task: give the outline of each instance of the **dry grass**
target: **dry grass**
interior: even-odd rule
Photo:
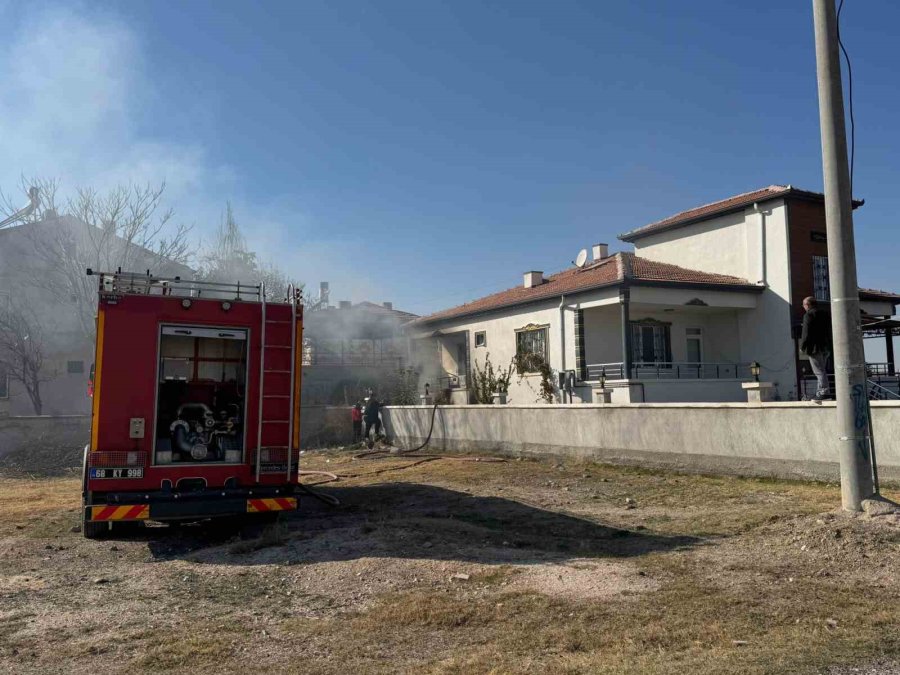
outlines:
[[[798,586],[789,596],[774,599],[766,592],[736,595],[701,582],[691,569],[674,569],[668,560],[653,563],[672,577],[664,591],[610,603],[568,603],[538,594],[505,594],[476,601],[421,592],[385,597],[375,609],[354,618],[315,622],[314,633],[293,627],[294,640],[326,643],[344,658],[354,660],[354,651],[371,644],[394,656],[393,665],[400,671],[455,673],[664,673],[683,672],[721,674],[808,672],[842,661],[863,661],[884,653],[897,654],[900,639],[892,629],[897,620],[897,610],[888,606],[872,611],[879,598],[870,588],[835,584]],[[825,619],[837,621],[835,629]],[[363,672],[379,672],[376,666]]]
[[[672,474],[585,463],[529,460],[487,463],[440,460],[389,473],[383,469],[409,465],[404,459],[364,462],[343,454],[318,453],[305,457],[305,467],[359,475],[338,486],[345,506],[336,512],[306,502],[297,517],[245,540],[200,538],[201,528],[182,528],[177,537],[158,530],[131,541],[86,542],[68,529],[77,520],[78,482],[70,479],[0,479],[0,533],[17,551],[0,559],[0,667],[19,672],[221,672],[402,673],[647,673],[737,674],[818,672],[836,663],[859,665],[900,656],[900,523],[838,514],[839,492],[836,485]],[[546,592],[516,583],[538,568],[562,575],[587,569],[642,580],[601,598]],[[102,572],[116,585],[94,586],[89,579]],[[50,622],[61,611],[78,618]]]
[[[259,537],[236,542],[229,547],[229,553],[236,555],[247,554],[266,548],[280,546],[284,545],[288,540],[288,534],[286,528],[278,522],[265,526]]]
[[[68,531],[71,527],[80,523],[80,480],[72,478],[0,478],[0,536],[51,536]]]

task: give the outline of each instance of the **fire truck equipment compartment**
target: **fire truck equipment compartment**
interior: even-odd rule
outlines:
[[[180,325],[163,325],[161,329],[159,345],[159,373],[157,385],[157,408],[155,428],[155,464],[213,462],[237,463],[243,461],[247,379],[247,330],[220,327],[196,327]]]

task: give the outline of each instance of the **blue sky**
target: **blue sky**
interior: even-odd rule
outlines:
[[[627,250],[615,235],[686,208],[775,182],[817,190],[822,186],[810,2],[534,2],[416,1],[164,2],[29,4],[0,0],[0,68],[8,75],[0,103],[0,187],[9,192],[22,173],[60,176],[64,184],[107,184],[120,180],[168,180],[170,203],[203,236],[215,225],[227,199],[258,248],[311,287],[330,279],[334,298],[391,300],[399,307],[422,314],[519,283],[524,269],[558,270],[567,266],[579,249],[601,240]],[[846,0],[842,33],[853,60],[857,130],[856,194],[868,202],[856,215],[861,284],[900,290],[895,260],[900,247],[897,212],[900,201],[900,138],[896,123],[900,91],[895,47],[900,5],[884,0]]]

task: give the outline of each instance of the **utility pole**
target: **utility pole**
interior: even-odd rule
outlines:
[[[818,90],[825,198],[837,408],[837,426],[839,435],[842,506],[847,511],[861,511],[863,500],[872,497],[875,491],[870,451],[870,422],[864,350],[861,329],[849,172],[836,16],[834,0],[813,0]]]

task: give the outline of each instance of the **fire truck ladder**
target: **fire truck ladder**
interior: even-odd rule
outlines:
[[[264,470],[263,454],[265,449],[268,459],[266,463],[286,466],[287,479],[290,480],[292,458],[295,363],[294,352],[296,340],[297,299],[294,287],[290,285],[288,289],[288,304],[267,305],[264,285],[260,289],[262,318],[261,328],[260,387],[256,463],[255,469],[257,482]],[[287,441],[285,445],[267,443],[264,447],[264,440],[282,437],[281,426],[286,430]],[[278,467],[277,472],[286,470]]]

